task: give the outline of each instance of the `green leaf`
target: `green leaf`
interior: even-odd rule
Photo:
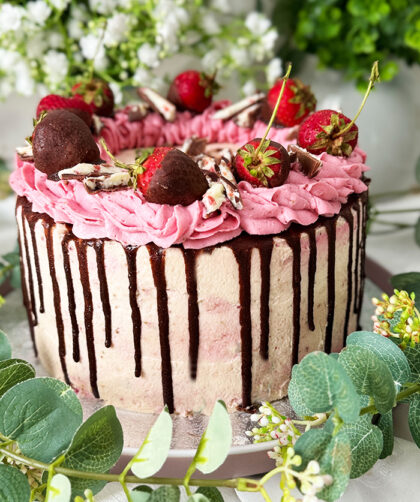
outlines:
[[[415,240],[417,245],[420,246],[420,217],[418,217],[418,218],[415,225]]]
[[[194,459],[196,466],[202,473],[207,474],[212,472],[222,465],[226,458],[230,449],[232,441],[232,429],[229,415],[227,411],[226,406],[223,401],[219,400],[215,405],[212,414],[209,419],[208,425],[203,435],[200,440]]]
[[[416,180],[419,185],[420,183],[420,156],[419,156],[416,163],[415,170]]]
[[[210,502],[208,498],[204,495],[202,494],[196,493],[187,498],[187,502]]]
[[[7,336],[1,329],[0,332],[0,361],[11,358],[12,352],[11,346]]]
[[[207,498],[209,502],[224,502],[223,497],[221,493],[218,488],[214,487],[201,487],[194,493],[197,494],[201,494],[203,495]]]
[[[304,470],[309,462],[310,460],[319,460],[326,450],[332,438],[332,434],[328,432],[324,429],[310,429],[301,435],[297,440],[294,446],[295,452],[302,457],[302,463],[298,470]]]
[[[30,379],[17,384],[6,392],[0,399],[0,432],[5,436],[18,442],[19,447],[24,455],[48,463],[61,454],[67,449],[75,432],[82,421],[82,410],[81,405],[75,393],[68,385],[54,378],[43,377]]]
[[[121,454],[123,446],[123,433],[121,425],[118,419],[113,406],[105,406],[97,411],[86,420],[80,427],[74,435],[73,439],[69,448],[65,455],[65,460],[62,466],[72,469],[90,472],[107,472],[117,461]],[[94,494],[98,493],[106,483],[105,481],[96,481],[80,479],[81,478],[70,477],[72,488],[72,498],[78,495],[82,496],[85,489],[90,488]]]
[[[385,363],[373,352],[357,345],[348,345],[340,354],[338,361],[344,368],[352,380],[355,387],[359,393],[373,397],[376,408],[382,414],[392,409],[395,401],[396,391],[392,374]]]
[[[391,372],[394,382],[400,387],[411,379],[411,373],[409,364],[404,354],[398,346],[394,344],[391,340],[376,333],[364,331],[353,332],[347,339],[346,343],[348,347],[353,346],[359,346],[375,354],[384,362]]]
[[[146,478],[151,476],[161,469],[169,453],[172,436],[172,420],[168,409],[166,406],[148,433],[142,445],[136,454],[130,462],[130,467],[133,473],[140,478]]]
[[[411,434],[414,441],[420,449],[420,394],[415,394],[410,400],[408,416],[408,422]]]
[[[160,487],[152,493],[150,499],[148,499],[148,502],[179,502],[180,496],[180,489],[176,486],[172,486],[166,485]]]
[[[360,399],[352,382],[342,366],[333,358],[322,352],[316,352],[309,353],[298,365],[293,366],[291,384],[289,388],[289,397],[290,403],[296,413],[302,416],[331,411],[336,408],[344,422],[351,422],[358,419],[360,406]]]
[[[351,454],[352,464],[350,478],[357,478],[369,470],[376,462],[379,458],[383,449],[383,438],[381,430],[377,426],[373,425],[362,418],[356,422],[343,425],[340,431],[346,433],[349,438],[351,446]]]
[[[154,490],[150,487],[146,485],[140,485],[136,487],[130,492],[130,494],[133,502],[146,502],[150,500],[150,497],[153,491]]]
[[[71,498],[71,484],[69,479],[65,475],[61,474],[55,474],[52,478],[48,489],[46,498],[44,502],[70,502]]]
[[[381,431],[383,436],[383,446],[382,451],[379,457],[381,459],[385,458],[392,454],[394,445],[393,419],[391,410],[389,412],[381,416],[377,425]]]
[[[403,352],[407,360],[411,371],[412,379],[412,383],[420,383],[420,344],[417,344],[413,347],[408,345]]]
[[[18,383],[35,377],[35,369],[27,362],[22,360],[16,359],[9,359],[4,361],[0,361],[0,397],[8,390]]]
[[[403,273],[395,275],[391,277],[391,283],[394,288],[400,290],[405,290],[409,293],[414,292],[416,297],[420,299],[420,272],[406,272],[408,273]]]
[[[28,502],[30,498],[30,487],[26,476],[16,468],[8,465],[0,464],[0,500],[3,502]]]

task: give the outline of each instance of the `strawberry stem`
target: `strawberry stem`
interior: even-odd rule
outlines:
[[[263,137],[260,142],[254,154],[254,159],[258,159],[258,156],[275,119],[284,91],[286,83],[290,74],[292,66],[289,62],[288,66],[287,71],[284,77],[282,77],[283,82],[277,101],[269,122],[266,130]]]
[[[361,112],[372,89],[374,88],[374,84],[378,81],[380,77],[379,72],[378,61],[375,61],[372,66],[371,73],[368,86],[361,104],[358,111],[352,121],[343,129],[334,135],[333,134],[333,139],[341,136],[348,132],[354,124]]]
[[[120,161],[110,152],[109,148],[104,139],[105,138],[100,138],[99,142],[100,144],[104,149],[106,153],[114,163],[115,166],[132,171],[133,167]]]

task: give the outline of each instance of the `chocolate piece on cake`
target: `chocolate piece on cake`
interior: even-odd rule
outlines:
[[[105,174],[100,176],[86,177],[83,181],[84,186],[89,193],[96,193],[102,191],[114,191],[128,188],[131,181],[131,177],[129,172],[121,169],[120,168],[119,172],[115,172],[110,174]]]
[[[138,94],[144,101],[150,105],[153,110],[160,114],[169,122],[174,122],[176,114],[176,109],[175,105],[159,94],[153,90],[146,87],[142,87],[137,89]]]
[[[247,108],[233,117],[234,123],[240,127],[247,128],[252,128],[259,116],[261,108],[261,103],[257,103]]]
[[[181,151],[192,157],[196,157],[205,152],[206,146],[208,142],[206,138],[199,137],[193,136],[185,140],[183,144],[179,149]]]
[[[32,145],[28,145],[30,144],[24,146],[16,148],[16,152],[20,159],[24,161],[33,161],[33,152]]]
[[[265,98],[265,93],[256,93],[255,95],[249,96],[238,102],[232,104],[215,112],[212,116],[212,119],[219,120],[226,120],[230,119],[239,113],[261,101]]]
[[[124,109],[127,114],[129,122],[135,122],[140,121],[147,115],[149,107],[145,102],[141,102],[131,105],[129,105]]]
[[[290,144],[287,149],[291,162],[298,162],[301,170],[304,174],[310,178],[314,177],[319,171],[322,167],[322,161],[310,153],[294,144]]]

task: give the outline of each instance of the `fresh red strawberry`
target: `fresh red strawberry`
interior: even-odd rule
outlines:
[[[173,81],[168,92],[168,99],[174,103],[180,110],[188,110],[200,113],[210,106],[214,92],[216,91],[218,87],[213,78],[194,70],[189,70],[179,74]]]
[[[42,98],[37,106],[36,115],[38,119],[42,112],[47,112],[51,110],[61,109],[65,109],[77,115],[90,127],[92,122],[92,112],[90,106],[81,99],[76,97],[67,98],[59,95],[51,94]]]
[[[114,96],[112,91],[107,82],[100,79],[92,79],[92,81],[76,83],[72,88],[72,94],[76,97],[83,99],[91,107],[91,111],[97,115],[109,117],[113,114],[114,102]]]
[[[358,127],[354,123],[349,130],[345,131],[346,126],[351,123],[351,120],[343,114],[333,110],[328,109],[318,111],[309,116],[301,125],[298,132],[298,145],[310,152],[314,154],[319,154],[323,152],[339,156],[349,156],[352,152],[357,144],[358,136]]]
[[[150,154],[144,160],[140,159],[136,159],[137,163],[141,166],[141,173],[137,175],[137,185],[144,194],[146,193],[150,183],[157,169],[161,168],[161,164],[164,159],[168,153],[175,149],[172,147],[157,147],[151,152],[145,152]]]
[[[298,78],[293,79],[289,79],[286,83],[283,96],[280,102],[276,116],[276,122],[281,125],[289,127],[299,124],[316,108],[316,99],[309,86],[303,84]],[[269,91],[267,95],[267,102],[270,113],[274,110],[282,85],[282,80],[278,80]]]

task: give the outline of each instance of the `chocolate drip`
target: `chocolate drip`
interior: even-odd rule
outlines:
[[[109,348],[112,344],[112,318],[107,278],[106,275],[104,257],[104,242],[101,240],[94,240],[94,248],[96,253],[97,265],[97,270],[100,289],[100,294],[104,316],[105,324],[105,347]]]
[[[328,275],[327,279],[328,285],[328,306],[327,323],[324,349],[326,353],[330,353],[332,344],[332,336],[334,320],[335,300],[335,252],[336,230],[336,218],[327,220],[325,226],[327,234],[328,240]]]
[[[28,304],[33,317],[32,325],[35,326],[38,324],[37,309],[36,309],[34,289],[33,277],[31,259],[30,259],[28,242],[26,228],[25,224],[25,220],[22,214],[22,229],[24,245],[25,252],[26,258],[26,265],[28,276],[27,276],[29,288],[27,291],[28,293]]]
[[[251,405],[252,375],[252,344],[251,321],[251,283],[250,279],[251,265],[251,256],[252,248],[244,249],[240,249],[231,247],[239,267],[240,305],[241,344],[241,353],[242,393],[242,407],[245,408]]]
[[[137,261],[136,263],[137,255],[137,247],[127,246],[125,249],[128,269],[129,289],[129,297],[131,309],[131,315],[133,327],[134,350],[135,360],[135,377],[141,377],[141,315],[137,300]]]
[[[97,368],[94,341],[93,318],[93,304],[89,276],[89,269],[87,259],[87,244],[91,245],[91,242],[80,239],[75,240],[78,258],[81,284],[83,289],[84,303],[84,317],[86,341],[89,365],[91,390],[96,399],[100,397],[97,385]]]
[[[69,312],[72,328],[73,354],[73,359],[76,363],[80,361],[79,327],[77,320],[74,288],[68,249],[68,244],[73,238],[73,236],[70,227],[68,233],[63,237],[62,244],[63,261],[66,280],[67,284],[68,300]]]
[[[362,308],[364,289],[365,269],[366,241],[366,228],[368,217],[367,194],[363,193],[362,196],[362,209],[363,213],[362,228],[362,233],[360,245],[361,249],[361,257],[360,261],[362,265],[360,272],[360,279],[358,297],[357,309],[358,317],[360,317],[361,308]]]
[[[317,261],[316,234],[315,236],[316,229],[312,227],[307,230],[309,245],[309,250],[308,273],[308,326],[311,331],[315,331],[314,316],[314,296],[315,280]]]
[[[263,246],[259,247],[260,257],[261,285],[260,306],[260,324],[261,328],[260,347],[260,354],[263,359],[267,360],[269,356],[269,325],[270,305],[269,301],[270,297],[270,268],[273,245],[272,239],[271,238],[268,246]]]
[[[150,260],[154,282],[156,288],[157,300],[157,307],[161,353],[161,361],[162,359],[161,369],[163,392],[163,397],[164,405],[167,405],[170,413],[174,413],[174,404],[171,359],[169,337],[169,321],[168,302],[165,269],[165,251],[154,244],[148,244],[147,247],[149,252]]]
[[[61,309],[61,296],[56,274],[52,231],[55,224],[51,218],[44,215],[44,219],[41,220],[44,227],[47,250],[48,259],[52,285],[53,293],[53,299],[55,312],[57,333],[58,335],[58,342],[60,362],[64,377],[66,383],[71,384],[68,376],[65,358],[66,356],[66,350],[64,334],[64,327]]]
[[[347,297],[345,317],[344,327],[343,334],[343,347],[346,343],[346,339],[348,334],[348,328],[351,308],[351,304],[353,297],[353,279],[352,281],[353,273],[352,271],[353,255],[354,223],[354,219],[351,207],[346,207],[342,213],[342,215],[345,219],[348,225],[349,229],[349,249],[348,254],[347,277]]]
[[[360,206],[357,202],[356,206],[357,206],[356,216],[357,222],[356,226],[357,230],[356,256],[354,276],[354,280],[355,296],[353,308],[353,313],[357,313],[358,298],[359,286],[359,277],[360,273],[359,270],[360,248],[361,244],[360,231],[361,216],[360,211]]]
[[[301,302],[301,238],[299,233],[286,237],[285,239],[292,251],[293,257],[292,283],[293,291],[293,329],[292,352],[292,364],[298,363],[299,351],[300,324]]]
[[[189,336],[189,349],[190,371],[190,375],[193,380],[195,380],[197,375],[197,369],[199,346],[199,311],[197,291],[196,266],[196,261],[197,251],[189,249],[184,249],[183,252],[185,266],[186,280],[186,284],[188,296],[188,314]]]
[[[42,276],[41,277],[39,258],[36,239],[35,232],[35,225],[29,224],[30,231],[31,235],[31,240],[34,256],[34,260],[38,286],[39,303],[40,303],[39,310],[40,314],[45,312],[44,301],[43,289]]]

